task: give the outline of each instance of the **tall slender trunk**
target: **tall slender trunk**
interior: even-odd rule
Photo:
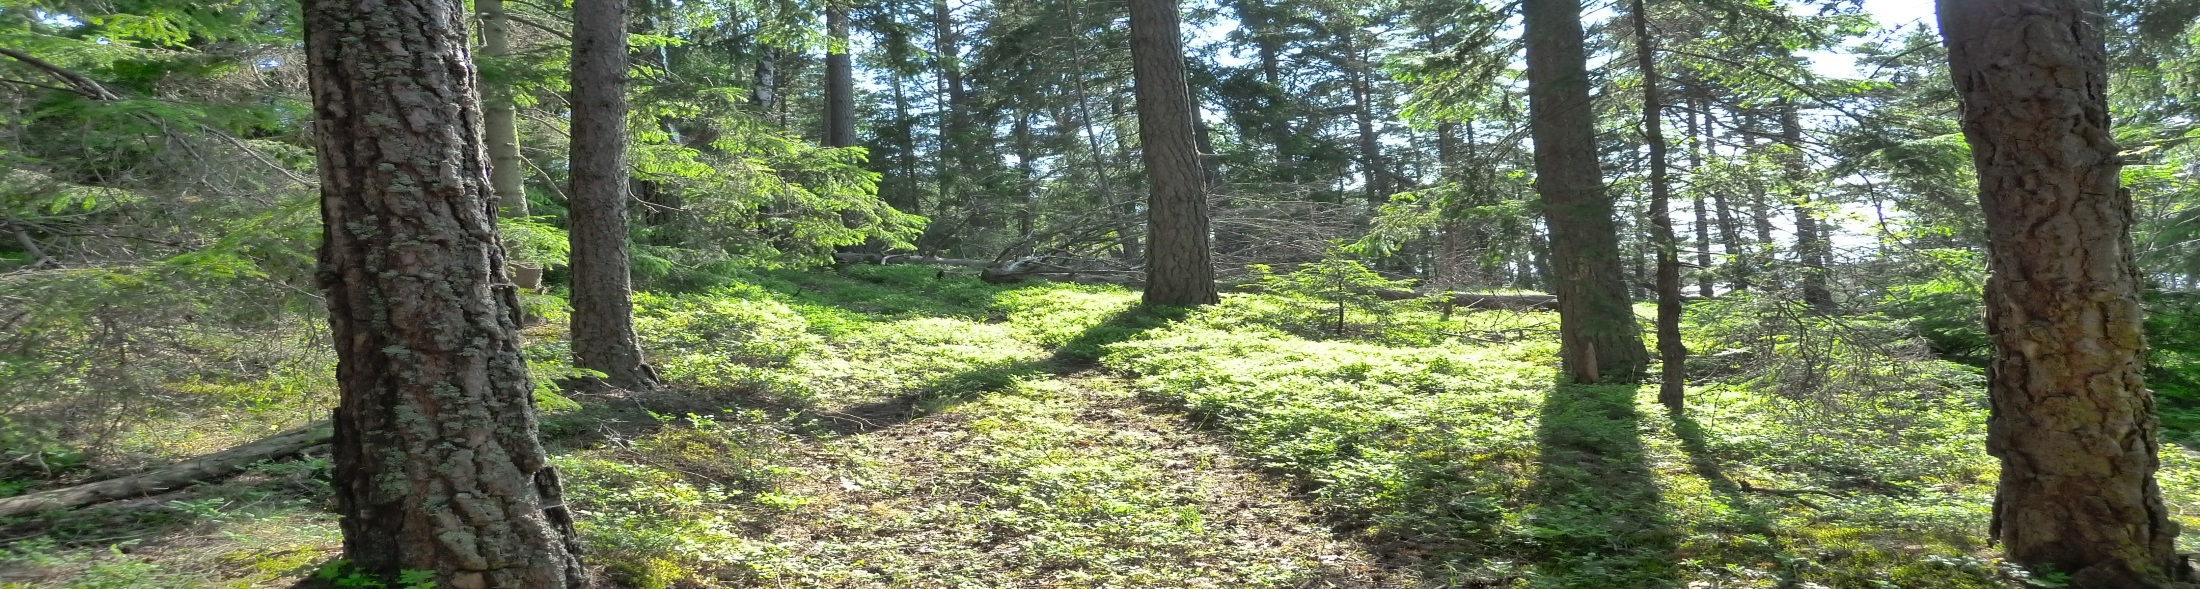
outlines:
[[[1682,316],[1681,284],[1676,237],[1670,214],[1670,190],[1667,157],[1668,148],[1663,129],[1663,105],[1656,65],[1655,49],[1648,26],[1649,16],[1643,0],[1633,0],[1631,8],[1638,64],[1643,80],[1643,132],[1648,147],[1651,198],[1649,216],[1656,255],[1657,324],[1658,346],[1661,358],[1661,386],[1658,400],[1671,411],[1678,412],[1684,410],[1685,363],[1687,352],[1682,341],[1679,324]]]
[[[1710,222],[1704,190],[1694,182],[1704,163],[1703,146],[1699,133],[1698,111],[1690,108],[1685,119],[1689,146],[1688,156],[1691,187],[1694,241],[1697,269],[1696,278],[1699,297],[1709,298],[1715,295],[1714,282],[1715,275],[1709,229]]]
[[[1205,182],[1195,144],[1193,118],[1185,72],[1177,0],[1129,0],[1131,45],[1140,139],[1151,190],[1148,211],[1147,285],[1142,302],[1149,305],[1204,305],[1219,302],[1211,261]]]
[[[1350,37],[1357,31],[1347,31],[1344,41],[1347,83],[1352,94],[1365,193],[1370,207],[1379,206],[1387,201],[1391,191],[1375,122],[1372,88],[1364,53]]]
[[[892,192],[881,195],[887,199],[887,203],[898,211],[913,214],[921,214],[921,199],[915,189],[917,162],[914,128],[915,118],[910,115],[904,76],[897,72],[890,74],[892,94],[895,108],[895,127],[892,131],[897,155],[896,162],[900,176],[892,184]]]
[[[1031,114],[1027,112],[1017,112],[1013,121],[1011,134],[1017,173],[1018,187],[1021,203],[1017,216],[1017,231],[1019,242],[1029,246],[1033,235],[1038,205],[1037,176],[1033,160],[1035,151],[1030,123]]]
[[[1294,161],[1292,145],[1293,138],[1288,122],[1289,118],[1282,108],[1288,98],[1282,87],[1281,70],[1281,46],[1269,7],[1260,0],[1243,0],[1239,6],[1238,16],[1251,34],[1259,60],[1266,99],[1270,100],[1267,124],[1263,130],[1272,146],[1276,171],[1284,181],[1297,182],[1296,178],[1288,177]]]
[[[1987,449],[2002,462],[1992,530],[2011,560],[2036,570],[2068,573],[2068,586],[2083,589],[2167,587],[2182,566],[2174,544],[2180,530],[2163,503],[2156,475],[2159,445],[2153,399],[2141,379],[2145,354],[2139,276],[2133,260],[2131,198],[2119,188],[2119,149],[2112,139],[2100,0],[1940,0],[1939,20],[1963,112],[1963,130],[1973,152],[1989,239],[1986,319],[1996,351],[1990,378],[1990,409]]]
[[[1438,249],[1436,253],[1435,273],[1437,286],[1447,288],[1465,283],[1465,267],[1463,256],[1464,227],[1459,219],[1458,203],[1439,203],[1446,206],[1438,211]],[[1457,136],[1459,123],[1445,122],[1437,124],[1437,157],[1441,172],[1437,183],[1459,183],[1457,189],[1462,192],[1468,189],[1460,177],[1460,148]]]
[[[1830,247],[1822,231],[1808,186],[1810,177],[1805,161],[1801,127],[1795,103],[1789,101],[1782,104],[1780,115],[1783,143],[1790,149],[1785,162],[1795,216],[1796,250],[1801,273],[1798,277],[1804,300],[1815,312],[1830,313],[1837,310],[1828,282],[1828,260]]]
[[[1112,164],[1096,129],[1097,122],[1091,107],[1091,94],[1085,73],[1090,71],[1084,59],[1086,53],[1082,46],[1084,22],[1078,9],[1081,0],[1071,0],[1063,3],[1069,23],[1078,28],[1078,34],[1071,35],[1073,69],[1066,74],[1072,79],[1071,88],[1075,94],[1074,101],[1080,118],[1082,134],[1090,152],[1094,182],[1100,193],[1100,201],[1105,210],[1121,212],[1116,232],[1122,260],[1136,261],[1144,252],[1134,224],[1135,204],[1118,205],[1119,194],[1115,190],[1109,175]]]
[[[1750,280],[1749,251],[1745,244],[1726,191],[1722,189],[1711,193],[1719,230],[1723,253],[1730,259],[1724,273],[1729,278],[1731,290],[1745,293],[1751,287]],[[1705,153],[1712,158],[1719,158],[1715,128],[1716,123],[1708,98],[1699,98],[1696,103],[1703,125],[1700,133]]]
[[[750,97],[760,116],[767,115],[774,111],[781,101],[778,92],[780,85],[779,59],[781,50],[775,47],[765,46],[758,50],[756,62],[753,69],[753,78],[751,82]]]
[[[856,145],[854,118],[854,93],[852,58],[849,45],[849,18],[847,0],[831,0],[826,11],[828,35],[837,47],[829,49],[826,59],[826,116],[825,145],[829,147],[848,147]]]
[[[630,390],[646,390],[658,387],[657,372],[644,361],[633,327],[626,209],[630,177],[628,173],[625,92],[628,61],[626,38],[627,7],[625,0],[593,0],[576,4],[572,58],[571,175],[570,202],[571,316],[570,332],[576,367],[602,372],[604,384]]]
[[[1579,0],[1523,0],[1532,137],[1537,175],[1535,179],[1553,242],[1565,244],[1550,251],[1560,316],[1561,357],[1564,373],[1575,382],[1630,381],[1637,379],[1649,361],[1626,290],[1611,202],[1605,191],[1598,160]]]
[[[517,291],[503,280],[505,262],[494,219],[498,209],[480,121],[483,113],[464,33],[464,6],[456,0],[309,0],[302,4],[307,67],[313,100],[324,227],[318,273],[338,357],[332,480],[346,557],[356,569],[387,583],[406,571],[428,571],[439,586],[491,589],[565,589],[587,585],[570,514],[563,505],[559,480],[539,442],[528,373],[519,349]]]
[[[524,161],[519,151],[516,104],[507,85],[483,83],[483,121],[487,152],[490,162],[490,185],[497,198],[499,215],[506,217],[529,217],[529,208],[524,185]],[[510,54],[509,19],[501,0],[476,0],[476,9],[481,21],[481,56],[491,60],[500,59]],[[512,281],[521,288],[532,290],[541,288],[542,268],[513,260],[509,268]]]
[[[949,0],[933,0],[935,57],[938,62],[940,94],[939,114],[940,128],[937,181],[941,205],[953,202],[960,189],[959,184],[967,170],[961,164],[973,156],[964,152],[968,149],[965,123],[965,92],[960,59],[960,52],[957,27]]]

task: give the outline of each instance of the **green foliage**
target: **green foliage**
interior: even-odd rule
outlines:
[[[498,217],[498,231],[506,246],[505,252],[509,260],[524,263],[538,267],[562,266],[567,264],[570,240],[565,231],[551,224],[547,217]]]
[[[1763,313],[1779,309],[1745,301],[1727,304],[1695,303],[1690,345],[1711,359],[1691,371],[1723,375],[1691,393],[1690,417],[1668,421],[1645,394],[1628,387],[1552,387],[1551,342],[1538,339],[1502,345],[1401,345],[1307,340],[1285,332],[1242,328],[1246,302],[1209,308],[1176,325],[1109,348],[1108,366],[1140,375],[1139,388],[1182,405],[1222,431],[1238,450],[1307,484],[1322,504],[1350,520],[1369,523],[1375,537],[1424,550],[1429,581],[1446,585],[1555,587],[1810,583],[1839,587],[2001,587],[2009,572],[1971,559],[1991,493],[1993,462],[1983,455],[1983,382],[1969,369],[1929,359],[1916,339],[1899,345],[1903,324],[1852,318],[1765,330]],[[1798,500],[1741,491],[1743,481],[1757,488],[1825,490]]]
[[[1403,291],[1411,288],[1413,281],[1385,279],[1357,261],[1339,257],[1333,257],[1303,265],[1289,274],[1277,275],[1267,265],[1255,264],[1247,267],[1251,284],[1260,290],[1297,303],[1283,324],[1308,335],[1325,332],[1332,337],[1345,337],[1354,327],[1375,337],[1383,337],[1397,315],[1406,311],[1425,307],[1426,301],[1415,299],[1391,301],[1376,295],[1383,291]],[[1352,322],[1355,316],[1362,320],[1358,323]]]

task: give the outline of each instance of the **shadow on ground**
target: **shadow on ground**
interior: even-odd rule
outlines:
[[[1536,434],[1540,466],[1527,494],[1535,505],[1522,515],[1534,558],[1534,572],[1546,585],[1566,587],[1656,587],[1676,584],[1677,531],[1661,500],[1661,492],[1648,463],[1633,386],[1558,385],[1545,397]]]
[[[1188,311],[1180,308],[1132,305],[1087,328],[1043,358],[1009,363],[948,375],[913,388],[910,392],[882,400],[848,407],[822,420],[834,433],[847,434],[874,431],[940,412],[982,395],[1002,390],[1020,380],[1058,376],[1094,367],[1108,345],[1129,340],[1144,332],[1159,328],[1184,317]]]

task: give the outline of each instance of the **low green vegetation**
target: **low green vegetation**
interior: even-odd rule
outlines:
[[[1999,561],[1984,537],[1997,466],[1982,450],[1985,412],[1979,367],[1937,359],[1934,334],[1909,317],[1811,317],[1784,299],[1731,297],[1691,304],[1690,411],[1674,418],[1653,403],[1652,387],[1555,386],[1553,320],[1547,313],[1435,308],[1418,302],[1347,299],[1347,328],[1339,332],[1327,275],[1267,275],[1264,289],[1197,310],[1137,309],[1134,291],[1050,283],[995,285],[919,267],[848,266],[829,272],[768,271],[699,290],[638,295],[637,325],[653,360],[676,386],[668,392],[609,397],[548,392],[572,404],[543,418],[593,565],[626,587],[1617,587],[1822,587],[1848,589],[2055,586]],[[221,484],[145,501],[0,521],[0,587],[275,587],[322,570],[338,549],[323,460],[273,463]],[[312,389],[308,365],[250,378],[185,377],[174,385],[241,411],[286,416],[285,388]],[[2191,366],[2192,350],[2173,334],[2158,336],[2155,359],[2170,439],[2185,443]],[[2176,514],[2200,511],[2200,464],[2181,444],[2164,447],[2162,484]],[[121,434],[178,457],[218,444],[174,433],[174,426],[228,416],[174,411]],[[569,374],[555,313],[529,332],[538,374]],[[2195,315],[2157,312],[2158,330]]]

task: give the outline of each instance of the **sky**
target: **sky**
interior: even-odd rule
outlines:
[[[1935,24],[1934,2],[1930,0],[1863,0],[1864,11],[1872,15],[1887,30],[1901,29],[1907,30],[1922,26],[1929,28]],[[1814,72],[1822,76],[1835,77],[1861,77],[1870,73],[1858,70],[1853,59],[1847,55],[1824,52],[1813,52],[1806,55],[1812,62]]]

